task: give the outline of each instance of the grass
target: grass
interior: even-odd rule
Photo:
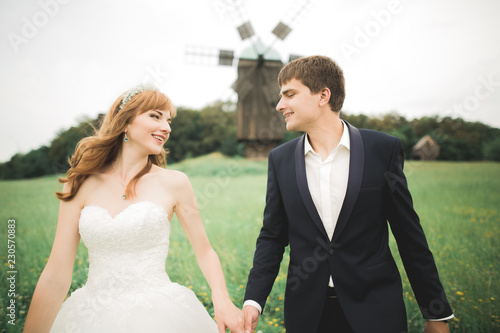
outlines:
[[[499,285],[499,243],[500,163],[406,162],[405,168],[416,208],[436,260],[440,275],[456,317],[450,324],[451,332],[489,332],[500,331]],[[248,272],[251,267],[255,242],[261,226],[265,198],[267,161],[256,162],[243,159],[228,159],[216,153],[169,166],[187,173],[195,188],[203,221],[211,242],[222,262],[229,292],[236,305],[241,306]],[[0,182],[1,221],[0,234],[0,291],[0,329],[20,333],[35,285],[49,255],[57,221],[58,203],[53,193],[58,189],[57,176],[28,180]],[[209,288],[198,267],[191,247],[175,218],[172,222],[170,250],[166,268],[172,280],[192,288],[209,312],[213,313]],[[283,303],[286,275],[285,259],[257,329],[267,333],[283,332]],[[8,304],[7,265],[7,219],[16,219],[16,299],[17,313],[16,326],[7,325],[6,308]],[[422,332],[424,323],[398,256],[395,241],[391,239],[391,247],[401,271],[410,332]],[[85,284],[88,265],[86,249],[81,245],[76,258],[71,291]]]

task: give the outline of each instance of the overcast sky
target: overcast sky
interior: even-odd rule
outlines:
[[[215,57],[186,57],[186,50],[195,47],[207,53],[220,49],[230,49],[239,54],[250,45],[251,41],[242,41],[235,27],[246,17],[250,20],[256,33],[267,46],[276,40],[270,32],[281,19],[294,29],[285,40],[274,42],[273,47],[286,62],[290,53],[304,55],[323,54],[335,59],[344,70],[347,94],[343,112],[376,115],[395,110],[410,119],[428,115],[447,115],[485,123],[500,128],[500,0],[337,0],[311,0],[311,5],[295,19],[295,13],[304,0],[295,5],[293,0],[200,0],[184,1],[152,0],[130,1],[92,0],[0,0],[0,131],[0,161],[6,161],[17,152],[27,152],[51,141],[59,131],[75,124],[84,116],[94,117],[105,111],[121,93],[137,83],[148,79],[156,81],[177,106],[200,108],[219,99],[237,99],[230,87],[236,78],[236,67],[217,67]],[[234,14],[236,6],[242,9],[239,16]]]

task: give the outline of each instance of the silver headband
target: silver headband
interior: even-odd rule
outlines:
[[[118,109],[118,111],[122,111],[120,110],[125,106],[127,102],[129,102],[132,97],[138,94],[143,92],[152,90],[155,91],[160,91],[157,86],[151,83],[142,83],[138,85],[127,91]]]

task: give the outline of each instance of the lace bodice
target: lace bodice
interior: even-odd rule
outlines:
[[[113,217],[107,210],[97,205],[90,205],[82,208],[79,224],[81,237],[88,250],[90,264],[86,288],[130,292],[134,289],[153,289],[167,281],[170,281],[165,270],[165,262],[168,254],[170,225],[167,214],[163,208],[155,203],[147,201],[132,204]]]

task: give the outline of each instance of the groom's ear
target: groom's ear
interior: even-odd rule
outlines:
[[[331,97],[331,92],[329,88],[328,87],[324,87],[319,93],[320,98],[319,101],[319,106],[322,107],[328,105]]]

